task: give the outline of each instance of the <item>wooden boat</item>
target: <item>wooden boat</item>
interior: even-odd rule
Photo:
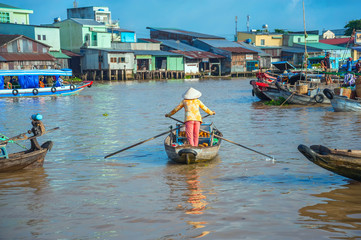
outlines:
[[[180,125],[165,138],[164,143],[165,150],[169,158],[175,162],[185,164],[189,164],[208,161],[216,157],[217,154],[221,145],[222,139],[216,137],[218,136],[223,137],[222,133],[212,124],[202,124],[200,133],[199,142],[199,146],[195,147],[187,145],[186,143],[185,126]]]
[[[78,94],[81,91],[86,87],[91,87],[94,81],[86,81],[79,85],[69,84],[61,84],[59,80],[59,76],[72,76],[72,69],[52,70],[48,69],[46,70],[0,70],[0,97],[32,97],[55,96],[62,96]],[[39,80],[40,77],[48,78],[49,77],[53,77],[50,79],[55,79],[53,84],[53,80],[50,82],[43,85]],[[16,78],[16,85],[9,82],[5,83],[5,78]]]
[[[320,145],[314,145],[310,147],[300,144],[297,149],[309,160],[317,165],[330,171],[348,178],[356,180],[361,182],[361,150],[346,150],[330,149],[324,146]]]
[[[28,137],[24,134],[21,134],[13,138],[11,138],[5,141],[0,142],[0,146],[3,147],[11,140],[29,139],[31,142],[31,146],[28,150],[20,152],[9,154],[8,158],[4,157],[0,157],[0,172],[11,172],[23,169],[42,167],[44,162],[45,157],[48,151],[50,151],[53,145],[53,141],[48,141],[40,146],[36,138],[46,133],[43,124],[40,120],[34,120],[33,118],[32,122],[33,128],[28,131],[33,133],[33,136]],[[47,132],[53,131],[51,129]],[[55,130],[59,128],[55,128]]]
[[[283,86],[278,82],[276,82],[276,85],[279,91],[280,92],[271,92],[269,93],[265,92],[265,94],[271,98],[271,99],[276,100],[280,98],[281,97],[285,99],[286,99],[288,104],[310,105],[317,104],[330,104],[330,100],[326,98],[322,92],[322,90],[320,87],[312,90],[314,92],[310,92],[310,95],[306,94],[301,94],[296,91],[297,90],[293,91]]]
[[[333,108],[335,112],[361,112],[361,100],[351,99],[350,99],[345,96],[341,96],[335,95],[333,91],[329,89],[324,89],[324,94],[330,101]]]
[[[271,84],[266,83],[257,81],[255,80],[251,80],[250,83],[251,84],[253,88],[252,90],[252,94],[253,96],[257,96],[260,100],[264,101],[268,101],[271,100],[265,93],[265,92],[270,91],[275,91],[279,92],[279,91],[276,87],[271,85]]]

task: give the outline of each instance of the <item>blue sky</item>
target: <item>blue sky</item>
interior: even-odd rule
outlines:
[[[149,31],[145,27],[169,27],[221,36],[232,40],[235,30],[235,16],[238,16],[238,31],[246,31],[246,17],[250,14],[250,29],[261,29],[263,24],[267,24],[272,32],[275,28],[293,31],[303,31],[303,21],[302,0],[179,0],[77,0],[78,7],[93,6],[106,6],[110,8],[113,20],[119,20],[119,27],[136,31],[137,37],[142,38],[149,37]],[[308,30],[338,29],[343,27],[351,20],[361,19],[361,0],[338,1],[334,0],[305,0],[306,26]],[[56,16],[66,20],[66,9],[73,7],[73,0],[0,0],[0,2],[6,4],[21,8],[34,10],[34,12],[30,17],[30,23],[36,25],[40,24],[51,23]]]

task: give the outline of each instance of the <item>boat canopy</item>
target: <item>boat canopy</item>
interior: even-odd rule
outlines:
[[[72,76],[72,70],[70,69],[52,70],[54,69],[45,69],[43,70],[0,70],[0,76],[35,76],[33,75],[42,76]]]
[[[272,63],[275,67],[281,71],[284,71],[290,69],[297,69],[294,66],[287,61],[282,61],[278,62],[272,62]]]

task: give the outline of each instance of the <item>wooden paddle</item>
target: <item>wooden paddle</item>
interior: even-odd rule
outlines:
[[[176,128],[175,128],[171,130],[164,132],[152,137],[142,141],[134,144],[128,147],[122,149],[110,154],[107,155],[103,158],[107,158],[124,151],[139,145],[152,140],[159,137],[169,133],[180,128],[181,128],[181,126]]]
[[[0,144],[5,144],[12,140],[12,141],[16,141],[32,139],[37,137],[41,137],[40,136],[36,136],[28,137],[25,135],[29,132],[26,132],[10,138],[4,141],[0,142]],[[48,130],[44,133],[43,134],[51,132],[56,130],[60,128],[58,127]]]
[[[240,144],[227,139],[223,137],[216,134],[214,134],[214,136],[221,139],[236,145],[246,149],[257,153],[267,157],[273,160],[274,158],[271,156],[260,152],[245,146]],[[181,121],[172,117],[168,117],[174,120],[184,124],[185,123]],[[210,132],[200,129],[200,131],[210,134]],[[209,116],[208,114],[207,116]]]

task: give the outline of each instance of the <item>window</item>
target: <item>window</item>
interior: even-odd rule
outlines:
[[[265,43],[265,39],[261,39],[261,45],[263,45],[264,47]]]
[[[46,35],[44,35],[42,36],[43,40],[46,40]]]
[[[298,40],[299,44],[301,42],[301,38],[299,36]]]
[[[10,23],[10,17],[9,13],[4,12],[0,12],[0,22],[5,23]]]
[[[118,63],[125,63],[125,57],[119,57],[118,59]]]
[[[41,35],[37,35],[37,40],[41,40]]]
[[[117,62],[117,58],[115,57],[111,57],[110,60],[111,63],[116,63]]]
[[[93,35],[93,40],[96,41],[97,39],[97,35]]]

